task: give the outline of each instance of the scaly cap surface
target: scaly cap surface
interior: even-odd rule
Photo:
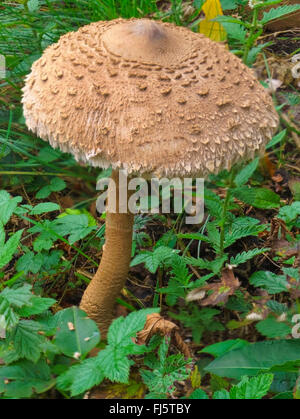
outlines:
[[[47,48],[40,59],[35,62],[25,84],[23,97],[24,113],[28,127],[38,135],[63,151],[72,153],[76,159],[94,166],[126,169],[128,173],[153,174],[163,176],[205,175],[231,166],[238,160],[252,158],[255,153],[263,150],[265,145],[271,138],[278,124],[278,117],[271,98],[246,66],[223,46],[185,28],[166,23],[145,19],[117,20],[93,23],[62,36],[58,42]]]

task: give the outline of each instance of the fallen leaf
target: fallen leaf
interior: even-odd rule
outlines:
[[[147,344],[152,336],[157,334],[161,336],[172,336],[178,349],[183,353],[186,358],[191,358],[191,354],[189,349],[186,343],[182,339],[179,333],[179,329],[177,325],[170,321],[164,319],[159,313],[153,313],[147,316],[146,322],[143,330],[137,333],[136,344],[140,345]]]
[[[234,275],[233,270],[229,268],[225,268],[222,272],[221,280],[217,282],[203,286],[197,290],[202,291],[210,292],[210,295],[199,303],[203,306],[216,305],[220,303],[227,303],[229,296],[233,295],[238,288],[240,287],[240,283],[238,279]]]
[[[172,332],[178,330],[178,326],[172,322],[164,319],[159,313],[154,313],[147,316],[146,323],[142,331],[138,332],[136,342],[139,345],[147,344],[152,336],[156,334],[163,336],[171,336]]]

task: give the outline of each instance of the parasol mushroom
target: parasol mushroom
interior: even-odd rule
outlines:
[[[118,170],[123,169],[129,175],[182,176],[203,176],[230,167],[240,159],[248,159],[262,151],[277,127],[278,117],[274,109],[272,100],[248,68],[222,45],[213,42],[202,35],[172,24],[144,19],[118,20],[96,22],[62,36],[59,41],[46,49],[41,58],[34,63],[26,81],[23,98],[24,110],[27,126],[42,138],[49,141],[52,146],[73,154],[78,161],[101,168],[113,167],[112,177],[118,188]],[[108,207],[106,221],[106,242],[99,268],[84,294],[80,306],[99,326],[101,331],[105,334],[113,318],[114,301],[124,285],[130,264],[133,217],[130,213],[113,213]],[[113,188],[109,186],[108,205]]]

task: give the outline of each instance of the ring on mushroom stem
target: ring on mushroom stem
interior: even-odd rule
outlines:
[[[203,177],[210,173],[216,173],[242,159],[249,159],[263,150],[278,125],[278,117],[270,97],[248,68],[222,45],[215,43],[202,35],[172,24],[146,19],[119,19],[106,22],[102,21],[90,24],[61,37],[59,41],[46,49],[41,58],[34,63],[25,83],[23,99],[25,117],[27,126],[38,135],[63,151],[72,153],[78,161],[101,168],[113,167],[112,177],[117,184],[118,169],[125,169],[129,175],[182,177],[187,176]],[[99,268],[83,295],[81,306],[105,334],[113,317],[114,302],[125,282],[130,263],[133,217],[130,213],[111,213],[108,208],[106,222],[106,242]]]

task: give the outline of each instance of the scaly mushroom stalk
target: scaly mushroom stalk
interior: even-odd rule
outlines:
[[[84,293],[81,301],[80,308],[86,312],[90,318],[96,322],[101,332],[103,338],[106,334],[109,326],[113,319],[113,310],[115,301],[125,284],[128,272],[131,256],[132,238],[134,215],[130,213],[118,213],[119,193],[119,171],[117,170],[112,172],[111,179],[108,190],[108,205],[106,215],[106,223],[105,244],[100,265],[94,277],[88,286]],[[116,191],[116,212],[110,212],[110,200],[112,200]],[[113,187],[112,182],[115,182],[116,188]]]

